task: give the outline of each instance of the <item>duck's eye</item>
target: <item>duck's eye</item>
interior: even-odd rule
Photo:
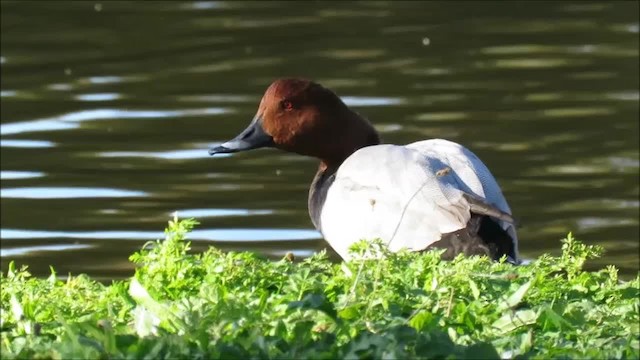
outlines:
[[[287,100],[284,100],[282,103],[282,107],[285,111],[289,111],[293,109],[294,107],[292,102]]]

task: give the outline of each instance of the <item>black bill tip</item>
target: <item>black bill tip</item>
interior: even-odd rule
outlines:
[[[218,154],[229,153],[233,152],[233,150],[223,146],[215,146],[217,147],[213,147],[208,150],[209,155],[214,156],[212,155]]]
[[[266,133],[262,127],[262,121],[259,115],[256,115],[248,127],[233,139],[215,147],[211,147],[208,151],[210,155],[232,153],[265,147],[269,147],[273,145],[273,139],[270,135]]]

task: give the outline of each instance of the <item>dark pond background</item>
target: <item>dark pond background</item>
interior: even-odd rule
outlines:
[[[638,2],[480,2],[220,2],[65,2],[1,1],[1,264],[4,272],[10,259],[29,266],[36,275],[47,275],[51,264],[62,274],[85,272],[102,279],[127,276],[133,272],[127,257],[148,240],[159,238],[173,211],[202,222],[191,237],[197,250],[213,245],[226,249],[253,250],[275,258],[289,251],[303,257],[325,247],[308,218],[306,206],[307,190],[317,165],[316,160],[269,149],[210,159],[207,147],[231,138],[248,123],[266,86],[278,76],[310,77],[335,90],[348,104],[371,119],[387,143],[406,143],[437,136],[460,142],[476,152],[493,171],[522,226],[519,232],[522,256],[532,259],[544,252],[559,253],[559,240],[570,231],[586,243],[603,245],[608,253],[593,266],[615,263],[627,276],[639,270],[639,143]]]

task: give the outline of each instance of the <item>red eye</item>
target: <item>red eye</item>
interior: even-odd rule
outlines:
[[[293,109],[293,105],[292,102],[284,100],[282,104],[284,110],[289,111]]]

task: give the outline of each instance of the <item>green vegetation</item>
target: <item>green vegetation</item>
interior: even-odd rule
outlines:
[[[19,270],[12,266],[1,278],[1,349],[2,359],[21,358],[226,358],[475,358],[639,358],[640,276],[629,282],[619,281],[614,266],[597,272],[582,272],[583,262],[600,254],[600,248],[582,245],[570,235],[564,241],[561,257],[542,256],[531,264],[515,267],[507,263],[495,263],[483,257],[458,258],[450,262],[440,261],[438,252],[387,254],[380,243],[358,243],[353,250],[364,258],[382,254],[384,259],[332,264],[323,253],[297,263],[289,257],[274,263],[250,253],[225,253],[213,248],[202,254],[191,254],[185,237],[196,223],[192,220],[170,221],[165,240],[150,243],[130,258],[138,267],[133,278],[104,285],[81,275],[61,280],[54,273],[47,279],[31,278],[25,267]]]

